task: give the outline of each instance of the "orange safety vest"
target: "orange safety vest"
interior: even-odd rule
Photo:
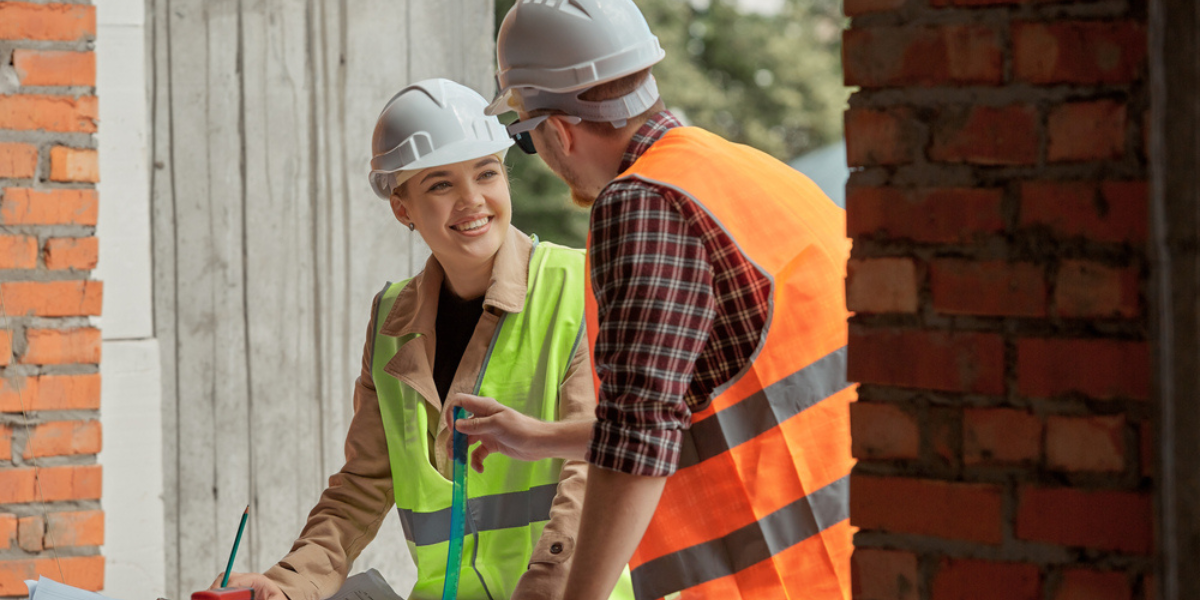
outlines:
[[[682,591],[681,598],[740,599],[849,599],[853,529],[848,520],[849,473],[854,463],[850,451],[849,405],[856,397],[856,388],[846,381],[847,312],[844,299],[844,282],[849,243],[845,236],[845,215],[812,181],[780,162],[747,146],[733,144],[696,127],[670,129],[618,178],[636,178],[680,191],[706,210],[731,237],[745,256],[773,281],[768,325],[753,363],[731,382],[717,389],[706,407],[693,413],[677,472],[668,478],[656,512],[630,562],[636,597],[647,600]],[[600,326],[589,271],[586,313],[592,348]]]

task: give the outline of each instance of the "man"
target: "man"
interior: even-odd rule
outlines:
[[[505,18],[497,40],[499,93],[488,113],[516,110],[521,119],[508,128],[525,151],[534,150],[570,188],[575,203],[592,206],[589,248],[591,302],[588,311],[599,402],[592,431],[574,423],[536,425],[484,398],[457,399],[477,416],[459,426],[491,451],[585,457],[591,466],[577,548],[564,597],[579,600],[604,598],[628,560],[638,598],[656,598],[684,590],[686,598],[850,598],[849,559],[852,550],[847,501],[850,468],[848,406],[856,392],[845,380],[846,317],[843,282],[849,245],[844,236],[844,215],[811,181],[764,154],[678,122],[659,97],[649,68],[665,55],[632,0],[520,0]]]

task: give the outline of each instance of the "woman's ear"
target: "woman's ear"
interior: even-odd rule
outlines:
[[[390,204],[396,218],[399,222],[407,227],[411,224],[411,220],[403,200],[400,195],[401,191],[399,187],[393,191],[390,197]]]
[[[551,115],[547,120],[546,123],[553,132],[557,139],[561,150],[564,156],[570,156],[572,153],[577,141],[576,132],[572,126],[564,120],[555,115]]]

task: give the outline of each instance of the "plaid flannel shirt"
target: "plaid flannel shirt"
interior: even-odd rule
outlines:
[[[595,466],[632,474],[661,477],[672,474],[677,467],[684,430],[690,426],[692,412],[706,408],[714,390],[742,371],[758,344],[767,320],[771,282],[748,261],[725,231],[693,200],[671,189],[631,178],[607,185],[593,206],[591,218],[591,271],[600,324],[593,359],[601,381],[595,429],[586,460]],[[664,110],[638,129],[625,153],[621,170],[627,170],[652,144],[681,122]]]

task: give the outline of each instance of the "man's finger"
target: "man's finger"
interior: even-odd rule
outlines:
[[[473,469],[480,473],[484,472],[483,460],[490,454],[490,450],[485,445],[481,445],[471,454],[471,464]]]
[[[460,432],[471,436],[475,436],[495,432],[497,423],[494,416],[479,417],[477,416],[470,419],[460,420],[455,423],[455,429]]]
[[[448,398],[442,409],[442,417],[448,428],[454,423],[454,408],[459,407],[463,408],[465,412],[486,416],[495,412],[504,406],[491,398],[462,393],[455,393]]]

